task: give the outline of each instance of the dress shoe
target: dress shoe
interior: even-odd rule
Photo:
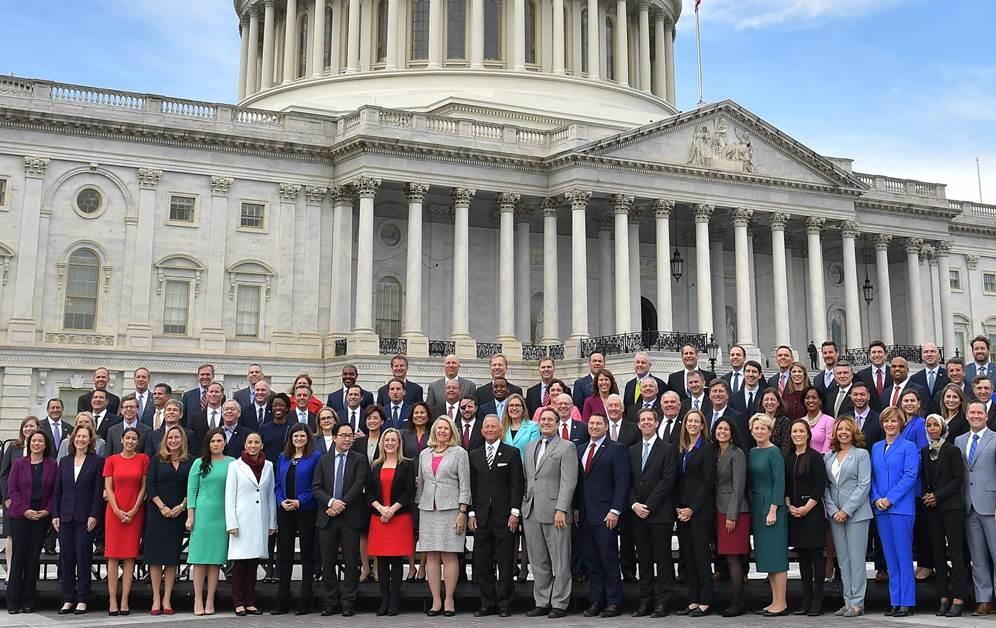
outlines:
[[[697,605],[696,607],[685,607],[676,611],[676,615],[683,616],[687,616],[693,611],[697,609]]]
[[[506,618],[511,616],[510,609],[507,607],[503,607],[498,610],[498,616],[501,617]]]
[[[69,606],[65,606],[59,609],[57,612],[58,615],[64,615],[71,614],[73,611],[73,606],[70,604]]]
[[[935,616],[942,617],[940,616],[945,616],[948,611],[951,607],[951,602],[947,600],[943,600],[940,604]]]
[[[694,610],[689,613],[689,617],[696,618],[705,617],[711,615],[712,611],[711,607],[704,608],[700,606]]]
[[[295,616],[302,616],[311,614],[313,609],[309,606],[299,608],[294,612]]]
[[[483,617],[495,614],[495,609],[483,607],[474,612],[474,617]]]
[[[889,576],[887,570],[878,570],[873,580],[877,583],[883,583],[888,582]]]
[[[797,616],[805,616],[809,609],[809,604],[804,603],[802,607],[797,610],[791,612],[792,615]]]
[[[846,618],[851,618],[858,617],[864,614],[864,609],[861,607],[856,607],[854,608],[848,608],[842,616]]]
[[[789,616],[789,611],[787,607],[780,612],[765,611],[762,616],[765,617],[774,617]]]
[[[947,611],[945,615],[947,617],[961,617],[964,611],[965,605],[964,603],[953,603]]]
[[[637,610],[631,613],[631,616],[636,618],[641,617],[648,616],[651,612],[651,605],[647,603],[641,603]]]
[[[593,604],[583,612],[583,617],[593,617],[598,616],[602,609],[597,604]]]
[[[350,608],[344,608],[341,614],[344,617],[351,617],[355,614],[354,609]]]
[[[972,613],[973,616],[985,616],[991,614],[993,611],[993,603],[982,603],[977,605],[976,609]]]
[[[333,616],[339,614],[339,609],[331,609],[327,608],[322,610],[319,616],[326,617]]]
[[[375,615],[379,617],[386,616],[388,611],[388,608],[386,603],[379,607],[375,613]]]
[[[618,617],[621,613],[619,606],[614,604],[610,604],[603,609],[600,613],[599,616],[603,618],[607,618]]]
[[[526,612],[526,617],[534,617],[547,616],[552,610],[548,607],[536,607]]]
[[[567,611],[563,609],[554,608],[550,610],[550,611],[547,617],[553,619],[563,618],[567,616]]]
[[[237,616],[241,617],[245,617],[247,614],[245,610],[237,610],[233,613]]]
[[[719,582],[724,581],[729,579],[729,575],[721,572],[717,572],[712,575],[712,582]]]
[[[913,612],[911,608],[905,606],[901,606],[896,609],[896,611],[893,615],[893,617],[899,618],[912,616]]]
[[[20,614],[22,610],[13,608],[9,608],[8,610],[8,614],[13,615]]]
[[[883,614],[886,616],[890,617],[894,616],[895,613],[898,607],[894,606],[892,606]]]
[[[669,616],[669,611],[667,605],[662,604],[656,606],[650,616],[653,618],[661,618]]]
[[[744,614],[743,608],[738,606],[736,607],[731,606],[723,611],[721,613],[723,617],[736,617],[740,616]]]
[[[436,617],[442,614],[442,610],[440,609],[431,609],[426,612],[426,616],[432,617]]]

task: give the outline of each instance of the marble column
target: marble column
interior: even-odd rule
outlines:
[[[553,0],[553,51],[552,70],[554,74],[565,74],[565,43],[564,20],[564,0]]]
[[[941,324],[945,357],[953,357],[956,344],[952,310],[950,278],[949,260],[951,249],[951,241],[939,241],[934,248],[938,266]]]
[[[513,20],[512,24],[513,30],[511,35],[512,47],[512,69],[519,71],[525,70],[525,0],[512,0],[513,14]]]
[[[246,85],[248,73],[249,51],[249,26],[248,19],[243,15],[240,22],[240,66],[238,86],[238,100],[240,101],[246,97]]]
[[[298,41],[297,30],[297,0],[287,0],[286,12],[284,28],[284,45],[283,74],[282,78],[284,84],[291,82],[296,78],[297,63],[298,55],[296,54]],[[323,19],[314,20],[315,23],[323,22]],[[318,0],[319,3],[323,3],[323,0]],[[320,70],[316,73],[321,74]]]
[[[152,350],[152,329],[150,325],[150,282],[142,280],[153,267],[153,249],[150,245],[155,235],[155,218],[157,187],[163,173],[162,169],[148,168],[137,168],[139,192],[137,215],[126,217],[126,233],[133,237],[129,239],[130,260],[126,260],[126,273],[131,272],[139,279],[128,283],[131,300],[131,304],[126,335],[127,346],[133,350]]]
[[[673,331],[671,282],[669,249],[670,245],[670,229],[669,220],[675,205],[674,200],[664,199],[657,199],[654,203],[656,234],[656,281],[657,303],[657,331]]]
[[[934,246],[930,244],[925,244],[922,249],[921,259],[926,259],[929,282],[927,289],[930,296],[932,327],[929,331],[927,341],[931,341],[940,346],[943,342],[943,331],[941,327],[941,315],[939,298],[940,292],[940,280],[938,272],[938,260]]]
[[[632,208],[634,197],[620,194],[613,197],[615,232],[615,334],[628,334],[633,332],[632,324],[630,291],[631,287],[629,258],[630,252],[628,222],[628,215]]]
[[[588,290],[586,216],[587,206],[592,192],[584,190],[573,190],[564,195],[571,206],[572,229],[571,233],[572,253],[572,264],[571,268],[572,286],[571,300],[572,306],[572,318],[571,341],[577,345],[577,354],[580,358],[580,341],[589,336],[588,315]]]
[[[277,185],[280,202],[279,211],[275,213],[270,229],[277,234],[277,241],[290,244],[290,250],[277,258],[276,269],[277,276],[283,278],[275,286],[275,307],[276,315],[271,336],[272,345],[281,353],[295,350],[290,346],[293,339],[292,330],[304,327],[304,317],[307,313],[302,302],[295,302],[295,296],[309,289],[304,287],[302,279],[297,279],[306,275],[309,259],[303,246],[303,236],[299,240],[296,233],[296,225],[298,218],[298,200],[301,190],[300,184],[281,183]]]
[[[629,240],[630,252],[628,257],[630,269],[629,275],[630,287],[629,293],[630,297],[631,328],[633,332],[642,331],[642,310],[641,261],[640,224],[643,214],[642,207],[632,206],[628,215]]]
[[[223,295],[234,296],[225,289],[226,247],[226,238],[228,231],[229,206],[233,203],[230,194],[234,181],[232,177],[210,176],[211,193],[210,204],[205,209],[205,223],[200,226],[205,232],[209,254],[206,266],[208,268],[206,286],[207,312],[223,312]],[[200,346],[201,351],[224,353],[227,335],[219,317],[209,319],[199,332]]]
[[[614,313],[614,299],[605,295],[614,295],[613,284],[614,279],[612,273],[612,258],[613,254],[612,243],[613,216],[609,214],[602,214],[596,220],[598,232],[599,250],[599,283],[601,294],[598,300],[599,306],[599,335],[606,336],[615,334]]]
[[[891,292],[889,273],[888,248],[893,236],[889,234],[877,234],[875,238],[876,260],[878,284],[877,291],[877,298],[879,302],[881,337],[882,342],[888,346],[895,345],[893,326]]]
[[[724,355],[728,346],[732,344],[734,340],[730,335],[726,317],[727,304],[726,297],[726,258],[724,246],[726,227],[725,223],[717,222],[710,225],[710,256],[711,304],[712,308],[711,313],[713,324],[713,332],[717,344],[721,347],[720,354]]]
[[[35,344],[35,332],[37,325],[34,314],[36,282],[40,265],[38,256],[42,204],[42,184],[49,165],[49,158],[26,156],[23,158],[24,178],[21,212],[19,218],[17,257],[15,259],[15,277],[12,315],[8,328],[8,340],[11,344],[30,345]]]
[[[275,29],[274,4],[274,0],[266,0],[265,5],[264,21],[262,70],[261,85],[262,89],[267,89],[273,85],[274,69],[274,34]]]
[[[249,32],[248,61],[245,96],[250,96],[254,94],[258,91],[258,71],[259,39],[259,13],[255,10],[251,10],[249,21]]]
[[[507,354],[514,351],[521,360],[521,347],[516,336],[515,314],[516,276],[514,272],[502,272],[502,288],[499,292],[498,342],[502,343],[502,352]],[[515,212],[520,200],[520,194],[504,192],[497,195],[497,202],[500,216],[499,237],[499,269],[513,269],[515,262],[515,235],[514,230]]]
[[[639,89],[644,92],[651,93],[652,79],[650,51],[650,34],[649,11],[649,1],[642,0],[639,5]]]
[[[313,42],[311,51],[312,55],[312,75],[316,77],[322,76],[325,71],[325,29],[327,28],[325,10],[325,0],[314,0],[315,8],[312,18],[312,38]],[[334,49],[338,43],[334,35],[332,38],[332,48]],[[285,69],[285,81],[289,80]],[[390,37],[387,41],[391,42]]]
[[[907,303],[910,321],[911,344],[922,345],[925,341],[923,297],[919,264],[919,255],[924,240],[917,238],[911,238],[906,240],[904,247],[907,257],[907,290],[908,294]]]
[[[360,70],[360,50],[362,35],[360,26],[361,22],[361,0],[349,0],[347,46],[347,73],[354,73]],[[433,50],[437,51],[437,68],[438,66],[438,45],[434,45],[433,42],[438,42],[441,36],[437,24],[434,31],[432,20],[432,11],[435,7],[437,21],[440,10],[439,5],[442,0],[433,0],[430,4],[430,31],[429,35],[430,49],[430,63]]]
[[[744,346],[746,351],[750,353],[754,351],[755,340],[753,336],[753,328],[751,302],[750,270],[754,265],[754,261],[749,254],[748,245],[748,225],[753,216],[753,209],[739,207],[732,210],[731,215],[734,226],[735,264],[736,279],[737,337],[736,342]]]
[[[600,56],[600,25],[598,0],[587,0],[587,31],[588,39],[587,62],[588,71],[587,76],[591,79],[599,80]]]
[[[515,302],[516,315],[516,326],[518,338],[524,343],[533,344],[538,343],[539,339],[532,339],[531,306],[531,242],[530,223],[532,216],[532,209],[521,204],[515,212],[516,230],[515,274],[517,278]]]
[[[381,184],[381,179],[368,176],[361,176],[352,183],[359,197],[359,207],[357,237],[357,262],[355,316],[353,333],[356,340],[362,335],[365,345],[369,339],[373,341],[372,350],[376,353],[378,348],[373,323],[373,268],[374,246],[374,203],[377,190]],[[371,348],[368,344],[363,352],[355,346],[350,347],[351,353],[369,353]]]
[[[809,337],[818,345],[827,338],[826,309],[821,233],[825,222],[825,218],[813,216],[806,219],[808,252],[809,316]]]
[[[668,21],[665,25],[665,45],[666,51],[665,55],[666,71],[666,101],[673,106],[676,104],[675,96],[674,30],[674,24]]]
[[[329,336],[340,339],[351,331],[350,317],[352,298],[352,223],[354,190],[348,185],[330,186],[329,191],[332,200],[333,210],[332,277]]]
[[[655,59],[653,63],[653,94],[660,98],[666,98],[667,74],[667,68],[665,46],[665,22],[663,14],[659,12],[655,12],[654,19],[654,27],[655,39],[654,43],[655,53]]]
[[[407,236],[405,316],[402,335],[407,339],[409,355],[424,357],[428,356],[428,342],[423,330],[421,312],[422,296],[423,204],[430,186],[426,183],[410,182],[405,185],[405,192],[408,203],[408,232]]]
[[[559,306],[558,290],[559,284],[557,234],[557,214],[558,202],[552,198],[547,198],[542,201],[543,223],[543,335],[541,345],[555,345],[561,343],[559,332]]]
[[[709,233],[709,222],[715,206],[707,204],[699,204],[695,206],[696,262],[696,286],[697,298],[698,332],[707,335],[713,334],[714,328],[712,313],[711,276]]]
[[[976,290],[981,290],[980,278],[976,277],[980,260],[980,256],[976,255],[964,255],[964,259],[966,268],[965,279],[965,290],[968,295],[968,318],[970,322],[969,337],[974,333],[974,321],[979,320],[976,315],[976,300],[973,296]],[[970,346],[965,348],[968,352],[961,356],[967,359],[971,359]]]
[[[484,23],[484,0],[470,0],[471,14],[470,63],[471,69],[483,69],[485,28]]]
[[[855,247],[855,239],[859,233],[859,224],[852,221],[846,221],[841,224],[845,301],[846,329],[847,346],[841,349],[857,349],[865,346],[861,332],[860,297],[858,283],[858,274]]]
[[[387,32],[385,70],[394,70],[398,69],[399,45],[398,47],[400,13],[401,9],[401,0],[388,0]]]
[[[323,207],[328,188],[324,186],[304,186],[305,214],[297,223],[303,231],[304,255],[303,278],[311,276],[310,271],[314,266],[322,257],[323,242],[322,235],[322,225],[324,217],[327,213]],[[299,290],[304,294],[304,312],[299,316],[300,323],[296,328],[298,344],[304,346],[301,352],[314,352],[321,344],[321,336],[319,328],[319,290],[310,282]],[[300,287],[302,283],[295,279],[295,285]],[[295,289],[295,294],[300,293]]]
[[[453,282],[452,297],[452,328],[451,339],[455,342],[457,356],[469,358],[476,357],[476,343],[469,333],[469,208],[472,200],[476,193],[476,189],[454,188],[451,194],[454,210]]]
[[[429,0],[428,49],[428,68],[432,69],[441,67],[442,60],[441,56],[442,52],[441,44],[442,46],[444,27],[443,29],[444,0]],[[352,25],[352,12],[350,15],[350,22]],[[358,3],[359,0],[350,0]]]
[[[616,10],[614,34],[615,44],[615,53],[614,57],[615,65],[615,78],[616,82],[622,85],[628,85],[629,76],[628,55],[628,24],[626,0],[616,0]]]

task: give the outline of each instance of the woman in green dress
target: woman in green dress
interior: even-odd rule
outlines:
[[[784,503],[785,493],[785,462],[780,449],[770,441],[775,420],[763,413],[754,415],[750,421],[751,434],[758,445],[750,451],[748,467],[750,482],[750,502],[752,530],[754,540],[756,568],[760,572],[767,572],[772,594],[772,602],[760,613],[765,616],[781,616],[789,614],[786,599],[786,580],[788,565],[788,530],[786,510]]]
[[[187,563],[193,565],[194,605],[194,615],[214,615],[214,600],[221,566],[227,561],[228,549],[228,537],[225,518],[225,493],[228,467],[234,458],[223,455],[226,442],[222,428],[214,428],[207,432],[201,458],[194,463],[188,476],[187,513],[186,529],[190,531]],[[207,596],[203,596],[205,580],[207,584]]]

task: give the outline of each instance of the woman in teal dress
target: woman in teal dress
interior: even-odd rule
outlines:
[[[207,432],[201,456],[193,465],[188,476],[187,513],[186,529],[190,531],[187,563],[193,565],[194,605],[194,615],[214,615],[214,600],[221,566],[228,560],[228,536],[225,517],[225,491],[228,467],[234,459],[223,454],[226,442],[222,428],[214,428]],[[203,596],[205,580],[207,584],[207,596]]]
[[[789,614],[786,599],[786,580],[788,565],[788,525],[785,504],[785,462],[780,449],[770,441],[775,420],[765,414],[755,414],[750,421],[751,434],[758,445],[750,451],[748,467],[749,472],[751,521],[755,548],[756,569],[760,572],[767,572],[773,600],[761,613],[765,616],[781,616]]]

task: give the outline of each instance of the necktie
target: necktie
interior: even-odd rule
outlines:
[[[561,424],[561,438],[566,441],[566,440],[570,440],[568,426],[566,422]]]
[[[399,427],[399,408],[396,404],[393,407],[393,414],[392,419],[395,427]]]
[[[973,464],[976,456],[977,448],[979,440],[979,434],[975,433],[972,437],[972,440],[968,455],[968,460],[970,464]]]
[[[495,453],[495,445],[489,444],[487,447],[487,463],[489,468],[493,468],[494,459]]]
[[[752,409],[753,407],[753,403],[754,399],[755,391],[750,391],[748,394],[747,406],[748,410]]]
[[[541,393],[542,405],[545,407],[549,405],[549,402],[547,386],[545,384],[541,384]]]
[[[650,402],[644,402],[643,407],[643,409],[649,409],[651,408],[653,404]]]
[[[825,387],[829,388],[833,380],[833,373],[828,371],[825,371],[824,377]]]
[[[616,441],[618,440],[618,423],[613,423],[611,430],[611,440]]]
[[[719,417],[719,413],[717,411],[713,411],[711,426],[715,424]]]
[[[139,407],[139,416],[143,416],[145,407],[145,394],[143,393],[138,395]]]
[[[838,413],[843,400],[846,396],[847,391],[844,389],[840,389],[834,407],[834,416],[837,416]]]
[[[51,424],[53,435],[53,441],[57,447],[61,442],[61,431],[59,421]]]
[[[740,373],[736,371],[733,375],[733,392],[739,392],[740,388]]]
[[[641,380],[637,379],[635,387],[635,392],[634,401],[638,401],[640,397],[641,391]]]
[[[205,411],[207,406],[206,394],[206,390],[202,388],[201,392],[200,403],[200,407],[201,411]]]
[[[333,491],[333,499],[341,499],[342,495],[345,461],[345,454],[339,452],[336,456],[336,462],[335,477]]]
[[[586,476],[590,474],[590,469],[592,461],[596,451],[597,447],[596,443],[593,442],[589,447],[589,451],[586,458],[584,470]]]
[[[264,421],[264,410],[262,407],[258,407],[258,424],[262,425]]]
[[[303,424],[307,424],[308,421],[307,412],[303,410],[299,410],[299,422]]]
[[[664,439],[670,441],[671,437],[671,432],[673,425],[673,419],[667,419],[666,424],[663,436]]]
[[[641,472],[645,468],[647,460],[649,456],[650,447],[650,443],[648,441],[644,441],[642,458],[641,459]]]
[[[158,429],[161,427],[163,418],[163,410],[156,410],[154,422],[154,429]]]
[[[233,431],[230,428],[226,427],[223,430],[225,434],[226,442],[226,447],[230,440],[233,435]]]
[[[700,407],[700,403],[699,399],[695,399],[694,401],[693,399],[693,405],[694,409],[699,409]]]
[[[787,374],[783,373],[780,377],[778,386],[779,390],[779,394],[783,394],[787,379]]]
[[[934,388],[936,374],[933,370],[929,370],[927,374],[927,380],[928,388],[932,395]]]
[[[894,390],[890,404],[892,406],[897,406],[898,401],[901,389],[901,385],[897,384],[894,386]]]
[[[859,428],[859,430],[863,430],[863,425],[865,421],[866,416],[855,416],[856,421]]]
[[[449,405],[448,414],[450,419],[454,421],[455,415],[455,411],[456,407],[454,403]]]
[[[542,439],[541,444],[537,449],[535,463],[537,468],[545,452],[548,443],[547,439]]]
[[[217,416],[217,410],[212,410],[211,427],[212,429],[216,427],[218,427]]]
[[[350,414],[350,421],[351,427],[354,432],[358,431],[357,419],[355,410],[352,410]]]
[[[877,395],[880,397],[882,393],[884,385],[882,369],[880,368],[876,370],[876,380],[875,387],[876,385]]]
[[[465,421],[463,425],[463,445],[464,449],[469,450],[470,437],[471,423]]]

